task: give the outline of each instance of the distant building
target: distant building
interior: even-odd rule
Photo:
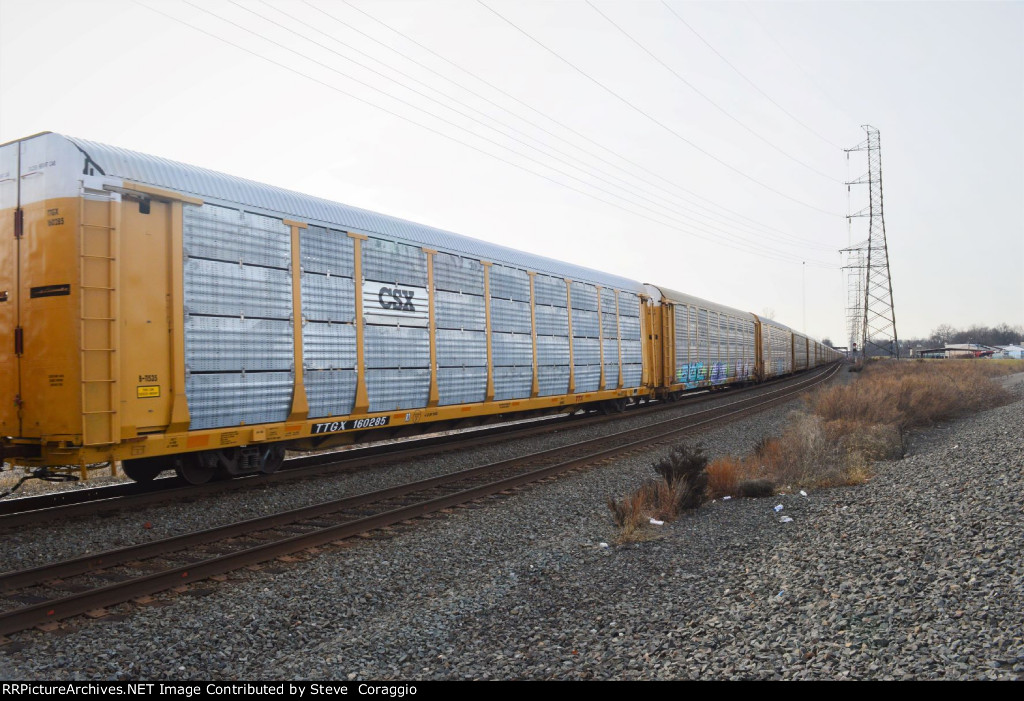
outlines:
[[[1000,349],[978,344],[969,343],[967,344],[950,344],[941,348],[923,349],[919,350],[920,357],[925,358],[986,358],[993,357]]]
[[[997,358],[1024,359],[1024,343],[1017,345],[997,346],[997,352],[992,357]]]

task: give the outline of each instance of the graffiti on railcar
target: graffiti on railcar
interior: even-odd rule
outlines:
[[[708,378],[708,370],[703,362],[696,362],[681,365],[677,370],[675,379],[677,383],[683,384],[688,388],[694,388],[698,386]]]

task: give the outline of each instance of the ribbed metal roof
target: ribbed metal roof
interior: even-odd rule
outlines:
[[[684,293],[668,289],[662,286],[654,286],[661,292],[665,299],[672,303],[690,305],[703,308],[712,311],[723,313],[736,317],[753,321],[755,316],[752,313],[733,308],[703,299]]]
[[[324,199],[166,159],[81,139],[63,136],[84,152],[107,175],[196,196],[210,203],[244,208],[251,211],[391,239],[484,260],[629,291],[638,294],[644,293],[643,285],[634,280],[498,245]]]

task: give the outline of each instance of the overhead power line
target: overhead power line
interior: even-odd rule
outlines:
[[[587,4],[639,48],[660,65],[674,75],[677,79],[726,116],[758,139],[789,159],[823,178],[836,183],[843,182],[827,174],[788,152],[758,132],[724,108],[685,78],[651,51],[595,5],[591,0],[587,0]]]
[[[296,50],[187,0],[182,0],[187,4],[215,18],[271,44],[303,58],[407,106],[424,112],[435,118],[459,129],[466,130],[464,127],[442,116],[424,110],[420,107]],[[659,216],[667,216],[618,193],[599,186],[484,136],[469,131],[473,136],[551,170],[563,176]],[[757,251],[761,255],[783,259],[800,257],[793,254],[788,254],[730,232],[715,228],[717,232],[709,232],[715,235],[719,233],[740,240],[733,247],[743,251],[744,246]],[[709,231],[704,227],[696,228],[692,222],[678,222],[688,229],[680,229],[698,237],[722,243],[719,238],[709,239],[696,233],[696,231]],[[283,28],[299,37],[336,54],[341,55],[322,44],[290,29]],[[433,101],[448,109],[452,109],[417,90],[403,86],[420,96]],[[242,8],[269,23],[269,19],[248,8]],[[614,204],[603,198],[598,198],[606,203]],[[463,116],[469,116],[456,110],[452,110]],[[480,120],[470,117],[480,124]],[[234,4],[239,4],[233,0],[229,0]]]
[[[346,0],[341,0],[350,8],[466,75],[489,87],[524,108],[635,168],[660,182],[693,198],[692,203],[736,223],[755,229],[760,229],[805,243],[811,243],[788,234],[781,229],[753,219],[728,206],[699,194],[591,138],[567,124],[540,110],[476,73],[460,65],[419,41],[363,9]],[[670,192],[664,187],[634,174],[636,178],[664,192]],[[605,162],[611,164],[611,162],[599,156],[594,156]],[[307,4],[323,12],[306,0],[302,0]]]
[[[850,117],[849,113],[833,99],[831,95],[827,92],[801,63],[786,49],[785,45],[776,38],[753,12],[747,3],[742,4],[749,15],[765,35],[771,40],[785,57],[804,74],[810,84],[829,102],[839,111],[848,117]]]
[[[738,246],[729,241],[724,241],[719,237],[708,237],[676,223],[664,221],[601,197],[504,158],[395,111],[366,99],[255,51],[137,0],[137,4],[165,17],[280,68],[296,74],[356,101],[379,110],[476,151],[560,186],[638,217],[686,234],[738,250],[776,260],[794,262],[802,258],[771,249],[753,251],[748,247]],[[225,19],[186,0],[182,1],[191,6],[259,37],[258,33]],[[292,52],[309,61],[329,69],[326,65],[272,40],[262,37],[265,41]],[[457,128],[464,129],[458,125],[393,96],[388,96],[429,115]],[[817,267],[830,268],[836,267],[823,261],[812,261]]]
[[[795,122],[821,140],[837,149],[841,149],[842,147],[821,134],[791,113],[763,90],[752,80],[742,72],[713,46],[664,0],[661,0],[662,4],[691,32],[728,66],[748,83],[760,94]]]
[[[628,188],[627,192],[633,197],[677,215],[683,214],[709,218],[690,208],[664,203],[651,197],[628,181],[614,174],[585,162],[567,152],[540,141],[511,125],[481,111],[396,68],[365,53],[336,37],[285,11],[263,2],[267,6],[291,20],[324,36],[353,53],[365,56],[414,83],[439,94],[459,105],[487,119],[492,120],[516,133],[541,144],[543,148],[539,148],[517,137],[509,134],[475,117],[421,92],[355,59],[351,55],[341,53],[306,35],[282,25],[276,25],[302,39],[393,83],[411,91],[415,94],[520,144],[544,156],[582,172],[616,188]],[[539,161],[535,161],[579,182],[595,188],[611,196],[633,202],[616,191],[605,189]],[[752,240],[735,232],[713,225],[708,225],[711,230],[756,246],[764,246],[762,242]],[[266,22],[274,22],[270,18],[234,0],[229,0],[232,4]],[[794,245],[832,251],[835,247],[817,243],[796,240]],[[501,146],[518,155],[524,155],[519,151]],[[338,72],[348,78],[356,79],[346,73]],[[561,155],[555,157],[548,150]]]
[[[810,209],[833,216],[844,216],[841,214],[828,211],[799,198],[790,195],[741,170],[698,145],[669,126],[598,80],[558,53],[481,0],[476,1],[484,7],[536,44],[630,108],[692,148],[740,176],[781,197]]]

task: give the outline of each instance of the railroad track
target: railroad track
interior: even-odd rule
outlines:
[[[192,533],[0,575],[0,636],[54,621],[124,603],[207,578],[221,578],[228,572],[312,549],[511,490],[530,483],[673,440],[715,422],[729,421],[792,399],[797,394],[828,379],[838,371],[838,365],[828,372],[754,397],[743,398],[682,417],[670,419],[557,448],[386,489]]]
[[[82,489],[64,490],[36,496],[0,500],[0,529],[117,510],[131,509],[148,505],[258,487],[300,479],[316,478],[325,474],[366,469],[386,464],[490,444],[502,439],[511,440],[549,433],[568,428],[576,429],[656,412],[679,405],[678,403],[657,402],[636,407],[622,414],[588,416],[584,418],[569,415],[481,428],[471,432],[432,436],[335,452],[289,458],[282,470],[271,475],[254,475],[200,485],[187,485],[175,477],[163,478],[147,483],[129,483]],[[794,378],[786,378],[736,391],[757,394],[779,384],[787,387]],[[721,393],[693,395],[695,403],[722,398]],[[828,367],[816,370],[799,381],[815,378],[828,371]]]

